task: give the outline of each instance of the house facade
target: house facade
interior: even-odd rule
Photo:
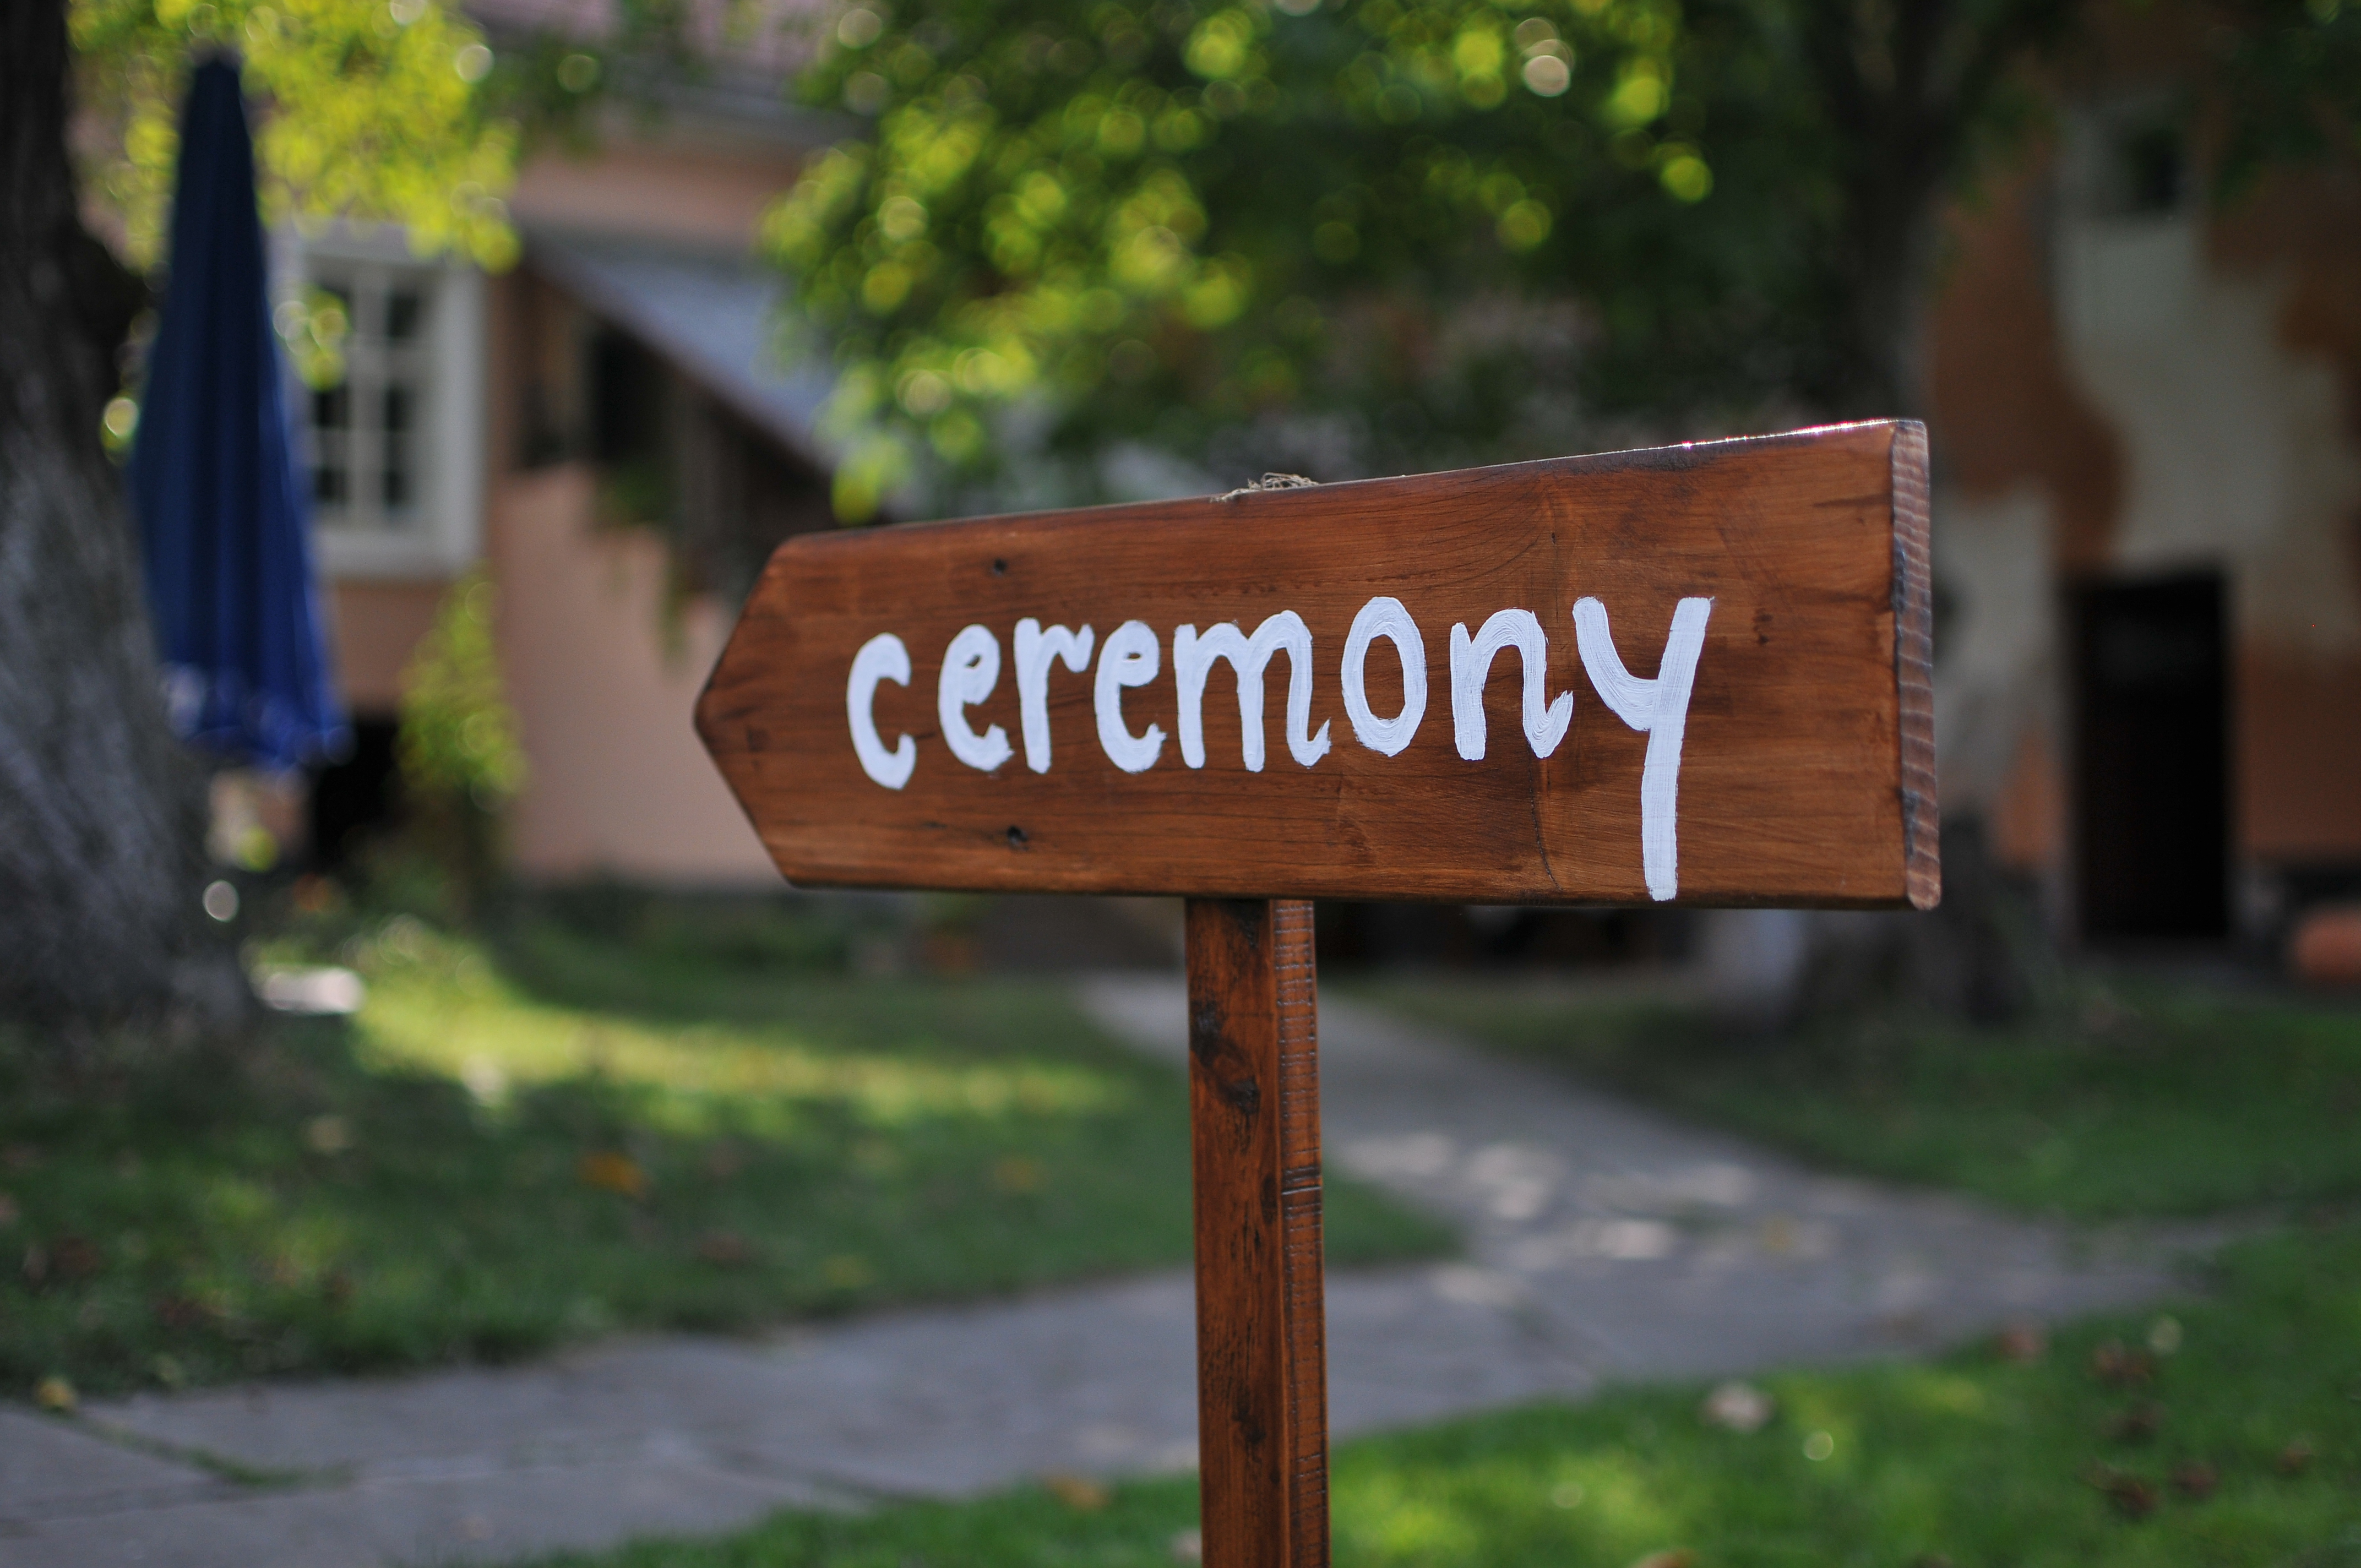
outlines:
[[[358,738],[355,757],[314,788],[311,830],[324,850],[377,813],[389,784],[402,671],[453,584],[481,562],[496,587],[498,647],[530,774],[508,824],[514,869],[538,881],[608,876],[696,885],[774,884],[775,872],[689,729],[690,705],[719,649],[752,566],[786,534],[829,524],[826,458],[811,432],[826,384],[784,368],[773,349],[776,282],[752,257],[758,222],[811,145],[807,124],[764,93],[676,106],[653,130],[624,124],[592,153],[542,156],[523,167],[510,206],[525,242],[522,263],[497,276],[458,261],[414,258],[398,234],[333,234],[298,245],[283,288],[333,291],[346,306],[346,381],[311,396],[309,453],[318,548],[336,666]]]
[[[2308,905],[2361,893],[2361,183],[2350,169],[2276,175],[2247,197],[2217,206],[2170,116],[2189,41],[2144,31],[2114,39],[2103,69],[2065,94],[2056,136],[2014,177],[1958,213],[1926,343],[1937,466],[1938,728],[1946,811],[1981,810],[2000,860],[2037,881],[2057,929],[2085,940],[2276,941]]]

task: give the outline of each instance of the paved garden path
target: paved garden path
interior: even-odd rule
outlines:
[[[1178,1272],[970,1307],[913,1310],[751,1341],[659,1337],[610,1343],[520,1369],[453,1371],[399,1380],[288,1385],[98,1403],[70,1422],[0,1407],[0,1563],[8,1568],[354,1568],[500,1558],[650,1533],[721,1530],[785,1504],[854,1504],[882,1495],[962,1495],[1053,1472],[1120,1473],[1186,1466],[1193,1458],[1192,1318],[1189,1277]],[[1442,1265],[1329,1277],[1331,1410],[1340,1435],[1547,1395],[1578,1396],[1605,1379],[1740,1372],[1781,1363],[1929,1348],[2019,1316],[2059,1317],[2169,1291],[2175,1257],[2214,1239],[2202,1229],[2087,1234],[2003,1217],[1960,1201],[1824,1177],[1736,1140],[1684,1127],[1330,998],[1321,1015],[1325,1128],[1331,1162],[1455,1218],[1468,1239],[1464,1258]],[[1183,998],[1176,980],[1105,978],[1082,983],[1090,1013],[1140,1049],[1182,1060]]]

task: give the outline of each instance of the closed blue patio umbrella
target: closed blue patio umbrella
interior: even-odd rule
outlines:
[[[129,476],[172,725],[184,740],[221,760],[286,771],[341,751],[348,735],[323,647],[304,491],[298,480],[278,345],[271,328],[251,139],[236,66],[217,58],[196,68],[183,110],[166,292],[149,357]]]

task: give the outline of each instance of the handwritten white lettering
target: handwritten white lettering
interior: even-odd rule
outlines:
[[[994,723],[979,737],[967,722],[964,708],[987,699],[996,685],[1001,662],[1000,645],[992,632],[981,624],[971,624],[957,634],[947,649],[938,687],[938,715],[943,737],[955,757],[978,771],[994,772],[1014,754],[1003,727]]]
[[[1157,761],[1167,734],[1152,722],[1142,735],[1134,736],[1127,728],[1122,711],[1122,689],[1145,685],[1157,677],[1160,663],[1160,644],[1154,630],[1144,622],[1136,620],[1124,622],[1102,645],[1094,684],[1094,707],[1098,736],[1105,754],[1120,770],[1135,773],[1148,771]]]
[[[1088,667],[1093,642],[1093,629],[1086,623],[1077,631],[1060,624],[1043,630],[1038,619],[1027,617],[1017,621],[1015,632],[1016,674],[1020,701],[1020,724],[1028,770],[1046,774],[1051,764],[1051,735],[1047,703],[1048,684],[1053,662],[1061,659],[1071,672],[1081,673]]]
[[[1215,661],[1228,658],[1235,669],[1241,720],[1243,760],[1247,772],[1261,773],[1265,759],[1263,716],[1264,674],[1271,656],[1283,648],[1290,659],[1286,735],[1290,754],[1303,767],[1312,767],[1331,749],[1329,723],[1323,722],[1316,735],[1309,733],[1312,677],[1312,638],[1302,618],[1291,609],[1266,618],[1249,640],[1235,621],[1215,624],[1200,636],[1193,625],[1182,624],[1174,632],[1173,664],[1178,697],[1178,728],[1182,758],[1189,768],[1203,768],[1206,761],[1202,707],[1204,685]]]
[[[1455,739],[1458,754],[1465,760],[1482,760],[1487,751],[1487,720],[1484,707],[1484,689],[1496,654],[1512,646],[1520,652],[1522,670],[1522,725],[1535,757],[1549,758],[1565,737],[1572,718],[1573,692],[1564,692],[1553,703],[1545,699],[1547,641],[1537,618],[1529,610],[1510,608],[1492,614],[1471,640],[1466,623],[1455,623],[1450,637]]]
[[[1345,704],[1356,738],[1367,748],[1390,757],[1407,749],[1423,718],[1426,701],[1425,655],[1422,635],[1403,604],[1397,598],[1381,595],[1367,601],[1354,620],[1343,656],[1341,676]],[[1371,643],[1379,636],[1392,640],[1400,659],[1404,706],[1392,719],[1379,719],[1370,707],[1366,691],[1365,665]]]
[[[1642,871],[1652,900],[1665,901],[1677,892],[1676,804],[1678,776],[1687,707],[1713,599],[1686,597],[1677,604],[1656,677],[1643,680],[1630,674],[1614,646],[1605,606],[1596,598],[1583,598],[1573,609],[1582,664],[1605,704],[1631,729],[1649,734],[1642,781]]]
[[[892,751],[884,748],[874,722],[873,701],[876,685],[884,679],[906,686],[911,679],[911,664],[906,646],[897,635],[884,633],[869,639],[855,654],[847,685],[847,706],[853,746],[863,771],[873,781],[889,789],[899,790],[907,784],[916,763],[917,743],[907,733],[901,734]]]

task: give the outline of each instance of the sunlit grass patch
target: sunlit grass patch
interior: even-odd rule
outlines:
[[[702,952],[697,944],[614,939],[549,920],[522,924],[487,942],[400,918],[369,927],[339,954],[363,970],[369,999],[350,1024],[281,1019],[243,1058],[182,1064],[136,1084],[66,1086],[0,1056],[0,1387],[22,1395],[53,1376],[92,1391],[280,1373],[362,1370],[519,1355],[619,1327],[730,1331],[883,1304],[998,1293],[1190,1259],[1186,1090],[1178,1073],[1103,1039],[1052,983],[905,978],[873,981]],[[1425,1255],[1449,1245],[1441,1227],[1347,1183],[1331,1190],[1330,1250],[1341,1262]]]
[[[479,947],[412,925],[379,940],[371,957],[374,986],[355,1042],[359,1059],[374,1068],[431,1071],[466,1085],[495,1111],[517,1090],[577,1080],[597,1080],[636,1100],[647,1119],[679,1135],[698,1135],[730,1127],[792,1137],[800,1115],[840,1113],[870,1127],[891,1128],[945,1119],[986,1124],[1025,1119],[1118,1115],[1130,1109],[1143,1085],[1128,1060],[1104,1051],[1076,1053],[1069,1037],[1039,1050],[983,1049],[959,1034],[1012,1003],[1008,988],[965,985],[956,1002],[926,981],[852,987],[860,1014],[849,1019],[838,1009],[849,991],[842,980],[806,979],[796,989],[809,1005],[779,1010],[774,1016],[689,1021],[607,1005],[597,995],[567,1003],[534,993],[495,965]]]

